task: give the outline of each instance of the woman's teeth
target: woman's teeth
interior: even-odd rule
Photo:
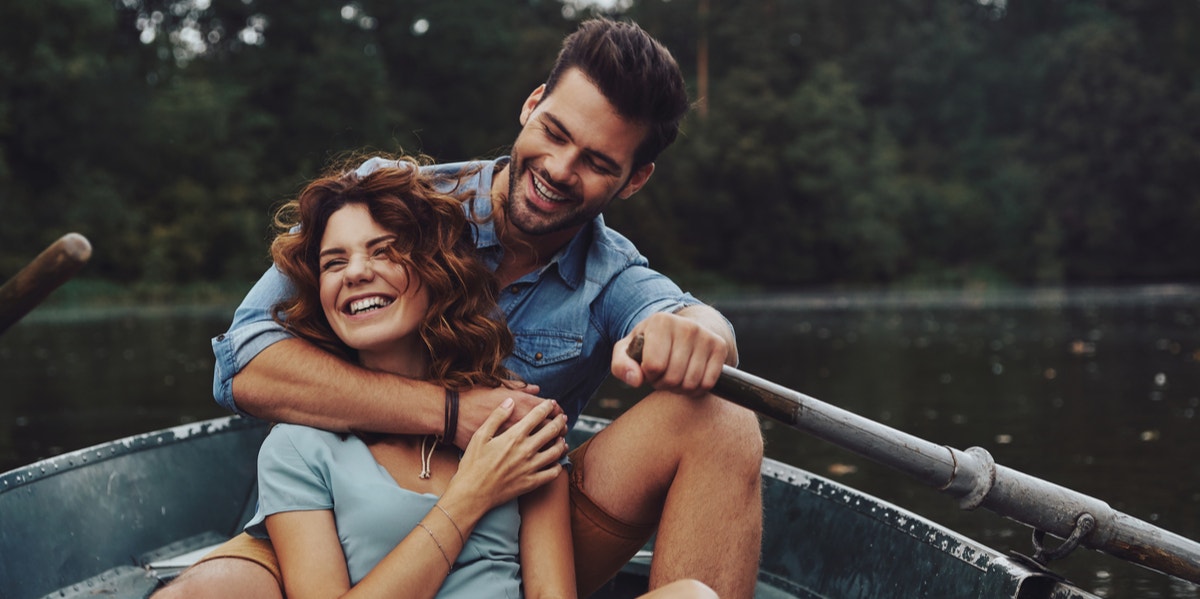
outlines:
[[[380,296],[374,296],[357,300],[350,303],[349,308],[349,314],[354,315],[367,311],[384,307],[391,304],[393,300]]]

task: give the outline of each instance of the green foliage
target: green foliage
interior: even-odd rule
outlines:
[[[1200,4],[1140,0],[1009,3],[974,0],[906,0],[901,2],[677,0],[640,0],[627,12],[674,51],[703,110],[694,111],[643,192],[610,208],[608,221],[636,241],[655,266],[688,280],[741,286],[792,287],[807,285],[1103,283],[1200,280],[1200,184],[1193,175],[1200,166]],[[553,0],[512,3],[367,0],[332,3],[315,0],[112,0],[41,0],[0,5],[0,277],[7,277],[68,229],[87,234],[97,250],[85,276],[141,289],[251,281],[264,269],[272,210],[337,156],[361,149],[422,152],[447,161],[502,153],[517,131],[520,103],[545,75],[562,38],[583,15]]]

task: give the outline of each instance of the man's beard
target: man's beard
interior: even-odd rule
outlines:
[[[501,202],[507,222],[526,235],[535,236],[545,235],[581,226],[591,221],[602,212],[607,202],[593,210],[585,210],[576,208],[552,215],[544,215],[529,205],[529,201],[524,194],[527,188],[526,177],[530,169],[527,164],[514,154],[510,166],[508,196]]]

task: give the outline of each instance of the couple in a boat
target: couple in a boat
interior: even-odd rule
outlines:
[[[339,166],[309,185],[277,214],[280,231],[270,248],[276,267],[267,272],[239,307],[230,330],[214,339],[216,398],[227,408],[277,423],[259,453],[259,509],[244,533],[216,550],[156,596],[334,597],[342,594],[415,597],[585,597],[611,577],[656,533],[648,597],[751,597],[761,537],[761,438],[755,414],[709,395],[724,363],[736,364],[734,333],[725,318],[652,269],[629,241],[604,225],[601,212],[612,201],[631,197],[649,181],[658,154],[674,141],[688,104],[683,78],[669,51],[634,24],[595,19],[568,36],[548,79],[525,99],[510,157],[439,166],[400,157]],[[626,383],[656,389],[588,442],[569,452],[563,436],[609,373]],[[645,339],[641,363],[626,355],[633,338]]]

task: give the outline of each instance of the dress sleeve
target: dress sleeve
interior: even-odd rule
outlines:
[[[256,514],[245,527],[246,532],[260,538],[267,538],[264,522],[267,516],[277,513],[291,511],[331,509],[333,504],[327,468],[328,460],[323,460],[319,455],[329,447],[320,441],[318,432],[304,427],[281,424],[275,426],[262,445],[258,457],[258,506]]]

